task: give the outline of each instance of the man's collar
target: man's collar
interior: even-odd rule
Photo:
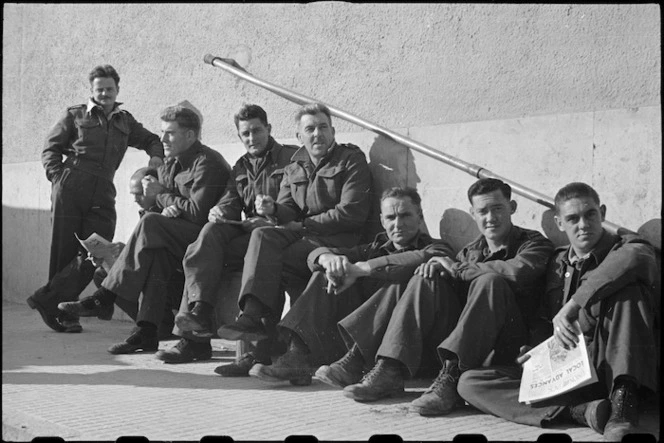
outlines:
[[[485,256],[491,255],[496,253],[500,251],[505,251],[506,256],[510,256],[510,254],[516,251],[520,245],[519,241],[521,234],[521,229],[513,223],[508,234],[508,239],[506,245],[502,246],[497,250],[493,252],[490,251],[485,235],[480,235],[474,243],[478,245],[480,250],[482,251]]]
[[[302,146],[292,157],[292,161],[303,161],[312,162],[311,158],[308,151],[307,151],[306,147]],[[337,145],[336,141],[334,141],[331,146],[326,153],[320,160],[321,162],[326,159],[330,157],[333,153]]]
[[[243,156],[245,160],[249,160],[259,158],[267,158],[269,155],[272,160],[277,159],[281,147],[272,136],[269,136],[268,143],[263,155],[259,157],[253,156],[247,152]]]
[[[183,170],[189,168],[193,160],[202,148],[202,143],[197,139],[189,148],[176,157],[172,157],[167,159],[167,164],[171,164],[176,161],[178,161],[182,167]]]
[[[97,103],[91,98],[89,98],[86,109],[87,114],[91,114],[93,108],[99,108],[99,110],[103,112],[103,107]],[[116,102],[114,103],[114,107],[113,109],[109,115],[109,117],[116,113],[120,112],[120,111],[119,107],[123,104],[120,102]]]
[[[615,236],[609,233],[603,228],[602,234],[596,245],[591,251],[582,257],[578,257],[570,244],[567,254],[563,257],[568,264],[572,265],[581,260],[585,260],[592,257],[597,265],[603,261],[615,243]]]
[[[415,235],[409,245],[403,248],[397,250],[392,240],[388,237],[387,233],[384,231],[376,235],[374,242],[380,244],[379,249],[383,249],[391,253],[396,252],[422,249],[431,243],[431,239],[429,235],[420,231]]]

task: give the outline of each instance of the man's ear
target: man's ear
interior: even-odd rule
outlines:
[[[559,230],[559,231],[563,232],[565,231],[563,226],[561,218],[557,215],[554,215],[554,220]]]
[[[471,216],[475,217],[475,212],[473,207],[472,205],[469,209],[469,212]]]
[[[513,200],[511,200],[510,203],[510,213],[513,214],[514,214],[517,208],[517,202]]]
[[[296,132],[296,137],[300,144],[304,145],[304,142],[302,141],[301,134],[298,132]]]
[[[600,207],[601,217],[602,222],[606,221],[605,220],[606,212],[606,207],[603,203]]]
[[[271,124],[267,124],[266,128],[269,136],[270,134],[271,136],[271,130],[272,128]]]

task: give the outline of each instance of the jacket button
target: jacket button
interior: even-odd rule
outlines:
[[[565,278],[569,278],[571,274],[568,272],[567,272],[563,275],[565,275]]]

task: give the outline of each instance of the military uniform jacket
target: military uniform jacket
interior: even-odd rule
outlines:
[[[480,275],[492,273],[502,276],[509,284],[516,297],[516,301],[524,317],[531,321],[537,315],[544,286],[544,280],[548,263],[554,250],[553,244],[538,231],[512,226],[510,233],[507,247],[491,253],[488,247],[485,237],[482,235],[462,249],[457,255],[457,261],[452,267],[451,277],[469,283]]]
[[[225,218],[233,220],[240,220],[243,212],[247,218],[256,216],[255,211],[255,198],[257,194],[268,195],[277,200],[285,166],[289,164],[293,155],[299,147],[288,145],[280,145],[270,136],[268,143],[268,150],[263,160],[258,162],[258,170],[254,170],[251,157],[248,153],[242,156],[233,167],[231,175],[224,194],[216,205],[223,211]]]
[[[222,195],[230,176],[230,167],[219,153],[196,141],[190,148],[175,158],[167,158],[164,164],[158,168],[159,182],[166,186],[169,191],[157,195],[156,200],[157,206],[160,210],[174,204],[181,212],[180,218],[202,226],[207,222],[209,211]]]
[[[310,253],[307,260],[309,268],[313,271],[324,270],[322,266],[317,263],[318,259],[322,254],[329,253],[346,256],[350,262],[366,261],[371,269],[370,277],[378,280],[399,281],[410,278],[418,266],[434,256],[453,256],[453,249],[445,241],[431,238],[428,234],[419,232],[407,248],[397,249],[384,231],[376,235],[372,243],[346,248],[337,248],[319,247]]]
[[[119,108],[119,102],[107,119],[102,108],[91,100],[86,104],[69,107],[64,115],[52,128],[47,137],[41,158],[48,180],[52,182],[59,177],[66,166],[79,169],[112,182],[114,175],[124,156],[129,145],[145,151],[151,157],[164,157],[163,146],[158,136],[144,128],[128,111]],[[67,156],[66,162],[63,162],[63,155]]]
[[[371,174],[364,154],[359,147],[349,144],[335,144],[326,156],[322,158],[317,166],[313,165],[306,148],[302,147],[294,154],[292,163],[286,166],[277,202],[275,214],[281,224],[294,220],[302,222],[306,235],[323,236],[335,236],[335,243],[351,245],[359,242],[364,224],[368,216],[370,208]]]
[[[597,245],[587,258],[577,261],[575,265],[571,264],[569,258],[570,246],[558,247],[547,271],[546,288],[548,307],[548,318],[552,319],[564,304],[571,298],[585,309],[607,297],[629,284],[639,284],[652,296],[658,272],[654,250],[647,241],[636,235],[631,234],[620,236],[604,231]]]

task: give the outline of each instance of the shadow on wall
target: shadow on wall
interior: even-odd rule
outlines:
[[[394,187],[411,187],[416,188],[421,179],[417,174],[413,157],[408,148],[386,137],[376,136],[369,150],[369,166],[372,176],[373,192],[371,200],[371,209],[365,233],[367,240],[371,241],[376,234],[383,231],[380,221],[380,197],[385,190]],[[421,228],[425,232],[429,232],[424,222]]]
[[[18,208],[3,205],[2,210],[2,277],[3,301],[25,302],[25,298],[46,282],[48,275],[49,258],[51,235],[51,213],[47,210]]]

